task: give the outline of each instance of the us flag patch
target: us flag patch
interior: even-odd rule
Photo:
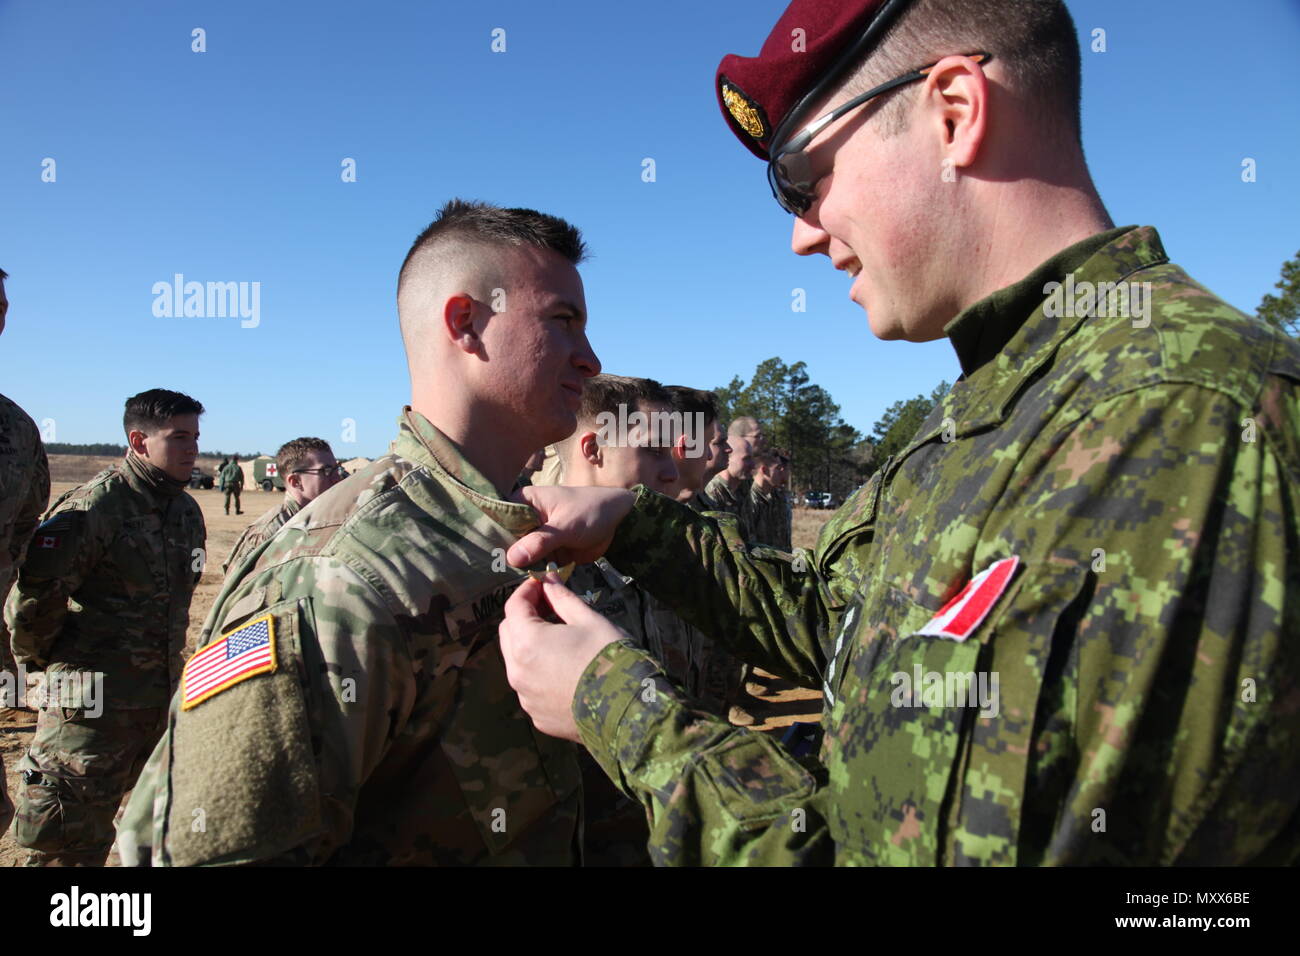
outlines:
[[[182,675],[181,698],[182,710],[188,710],[214,695],[248,678],[277,669],[274,635],[274,620],[271,614],[248,623],[224,636],[218,641],[202,649],[187,662]]]
[[[960,642],[965,641],[982,622],[1003,593],[1013,577],[1020,560],[1017,555],[996,562],[975,577],[928,622],[914,634],[946,638]]]

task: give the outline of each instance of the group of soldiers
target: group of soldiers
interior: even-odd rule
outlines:
[[[7,609],[6,670],[28,691],[27,708],[38,710],[36,733],[20,768],[15,834],[29,865],[102,865],[112,848],[114,816],[165,728],[168,702],[180,682],[191,598],[205,563],[206,530],[201,512],[184,489],[196,460],[202,404],[182,393],[155,388],[127,399],[123,421],[128,448],[125,459],[50,503],[46,455],[31,419],[6,399],[5,439],[15,467],[6,473],[5,501],[19,507],[8,525]],[[572,435],[541,450],[519,474],[517,487],[544,482],[632,489],[641,483],[700,512],[728,512],[750,544],[791,551],[790,505],[784,492],[790,456],[768,445],[762,426],[752,416],[735,417],[724,434],[714,393],[637,378],[600,374],[586,380]],[[743,726],[755,718],[740,705],[744,664],[602,559],[577,569],[570,584],[639,646],[656,655],[689,692]],[[283,499],[243,531],[221,568],[233,587],[245,563],[303,508],[343,479],[345,472],[325,440],[303,436],[281,445],[275,461],[287,484]],[[619,793],[590,759],[582,763],[587,802],[583,851],[588,863],[645,864],[647,829],[633,802]],[[613,442],[598,433],[601,416],[626,418],[637,413],[663,418],[664,428],[636,427]],[[221,461],[218,491],[239,510],[243,476],[237,455]]]
[[[397,313],[413,390],[389,453],[241,543],[189,660],[176,671],[204,525],[182,484],[196,456],[199,403],[158,389],[128,401],[126,462],[61,499],[36,526],[48,480],[29,419],[14,411],[4,439],[10,561],[22,566],[6,607],[15,653],[45,675],[46,699],[23,771],[17,834],[36,862],[102,858],[111,817],[78,812],[122,789],[144,761],[116,832],[124,865],[345,864],[1268,864],[1300,859],[1300,345],[1221,301],[1170,262],[1153,227],[1114,227],[1090,179],[1079,142],[1079,39],[1059,0],[793,0],[756,57],[725,57],[714,90],[731,132],[765,162],[776,201],[794,216],[793,251],[830,258],[881,339],[950,340],[964,373],[911,440],[828,520],[810,557],[791,551],[780,455],[751,421],[722,426],[706,392],[604,374],[588,339],[579,230],[551,214],[453,199],[414,241],[398,273]],[[809,755],[729,718],[741,661],[822,691],[821,748]],[[1143,321],[1087,303],[1061,311],[1050,296],[1067,285],[1084,290],[1142,283]],[[119,738],[134,740],[110,761],[67,759],[66,741]],[[101,717],[92,705],[94,668],[107,686]],[[335,479],[330,456],[309,472]]]
[[[30,418],[16,405],[0,396],[0,447],[5,455],[3,544],[7,562],[0,580],[9,596],[5,603],[3,708],[38,711],[33,742],[19,766],[22,782],[14,809],[5,788],[0,822],[6,830],[15,816],[15,840],[27,852],[27,865],[102,865],[112,848],[114,815],[162,732],[169,701],[181,674],[192,596],[206,561],[206,528],[199,506],[184,490],[195,460],[202,404],[181,393],[155,388],[127,399],[123,422],[129,448],[123,460],[49,503],[49,468],[41,440]],[[226,563],[234,566],[298,510],[341,478],[341,470],[326,441],[301,437],[283,445],[276,458],[287,477],[285,499],[243,532]]]

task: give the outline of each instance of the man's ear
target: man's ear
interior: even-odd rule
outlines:
[[[686,460],[686,448],[688,437],[684,432],[676,436],[675,440],[672,446],[672,455],[676,461]],[[706,447],[706,455],[707,453],[707,445]]]
[[[146,456],[147,452],[145,443],[146,435],[143,431],[133,429],[128,434],[128,447],[139,456]]]
[[[596,467],[601,467],[603,463],[603,452],[598,440],[597,433],[593,431],[589,431],[582,434],[578,440],[581,455],[588,463]]]
[[[978,155],[987,131],[990,86],[981,66],[966,56],[949,56],[938,62],[925,81],[923,96],[932,108],[930,115],[940,128],[940,151],[944,165],[958,168],[972,166]]]
[[[443,305],[443,320],[444,328],[450,340],[456,343],[463,351],[472,353],[478,351],[480,346],[480,338],[474,327],[475,301],[469,294],[463,292],[449,297]]]

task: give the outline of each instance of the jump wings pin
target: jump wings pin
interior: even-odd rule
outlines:
[[[187,710],[228,688],[251,677],[276,670],[274,619],[270,614],[244,624],[196,653],[185,666],[182,677],[182,709]]]

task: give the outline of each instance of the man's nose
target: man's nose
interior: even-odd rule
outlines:
[[[820,254],[828,254],[830,238],[829,234],[818,225],[813,224],[802,217],[795,217],[794,224],[792,229],[791,246],[794,253],[802,256]]]

